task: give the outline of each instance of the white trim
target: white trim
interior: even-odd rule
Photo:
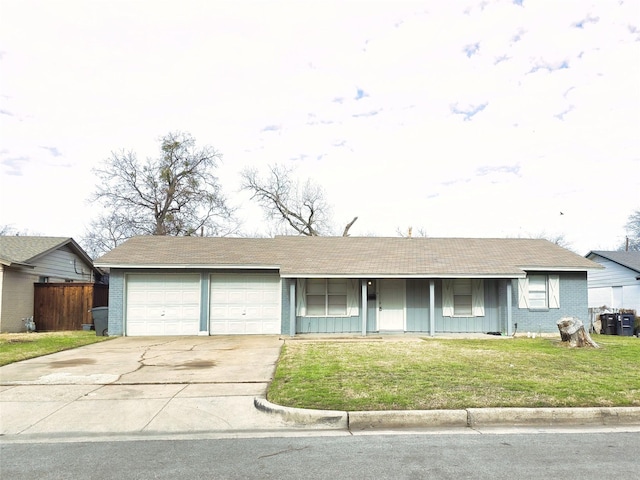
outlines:
[[[524,278],[518,279],[518,308],[523,309],[529,309],[529,281],[528,276]]]
[[[556,272],[583,272],[589,270],[599,270],[599,267],[569,267],[539,266],[518,266],[525,271],[533,271]]]
[[[454,301],[453,282],[451,279],[447,279],[442,282],[442,317],[454,317]]]
[[[560,292],[560,284],[559,275],[548,275],[548,307],[552,309],[556,309],[560,308],[560,298],[559,300]]]
[[[248,265],[244,264],[238,265],[227,265],[205,264],[104,264],[94,264],[94,266],[101,268],[135,269],[144,269],[148,270],[165,269],[185,269],[189,270],[193,269],[206,270],[227,270],[231,269],[244,270],[280,270],[280,265]]]
[[[460,278],[471,279],[509,279],[524,278],[526,275],[526,271],[521,273],[495,274],[378,274],[372,273],[364,274],[360,273],[340,274],[311,274],[307,273],[301,274],[280,273],[281,278],[336,278],[359,279],[450,279],[456,279]]]
[[[485,317],[485,312],[484,300],[485,294],[484,281],[481,279],[473,279],[472,282],[472,313],[473,317]]]

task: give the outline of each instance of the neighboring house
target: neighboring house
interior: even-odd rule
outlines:
[[[588,286],[589,308],[605,307],[616,310],[625,309],[634,310],[640,315],[640,252],[610,251],[590,251],[585,258],[595,261],[605,268],[588,272]]]
[[[100,271],[94,267],[90,258],[72,238],[28,236],[0,236],[0,332],[16,332],[25,331],[24,318],[34,316],[34,284],[52,282],[95,282],[100,275]]]
[[[148,236],[132,238],[96,261],[96,266],[110,269],[109,335],[178,335],[355,333],[418,332],[432,335],[443,332],[497,332],[512,334],[517,325],[518,331],[557,332],[556,321],[565,316],[575,316],[587,321],[587,270],[600,267],[595,263],[545,240],[502,239],[332,237],[217,238]]]

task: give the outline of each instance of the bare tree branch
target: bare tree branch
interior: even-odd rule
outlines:
[[[327,235],[331,233],[332,229],[329,221],[331,208],[326,200],[324,189],[311,180],[307,180],[302,186],[291,178],[292,170],[282,166],[275,165],[270,167],[267,177],[261,177],[256,169],[246,169],[241,173],[242,183],[241,188],[252,193],[251,199],[255,200],[265,213],[267,218],[273,220],[279,225],[285,225],[300,235],[311,236]],[[356,216],[353,221],[348,224],[344,231],[345,236],[357,218]]]
[[[342,235],[343,237],[349,236],[349,233],[348,233],[350,229],[357,220],[358,218],[356,215],[353,220],[346,225]]]

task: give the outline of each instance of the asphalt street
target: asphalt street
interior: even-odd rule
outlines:
[[[637,446],[638,433],[597,432],[582,430],[571,432],[524,433],[518,432],[483,435],[468,435],[453,433],[431,434],[289,437],[191,440],[155,440],[43,443],[21,443],[3,444],[0,448],[3,478],[15,480],[53,480],[74,478],[93,479],[167,479],[188,478],[243,479],[387,479],[534,479],[629,480],[638,478],[640,463]]]

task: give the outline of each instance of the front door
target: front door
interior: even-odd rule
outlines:
[[[377,298],[378,302],[378,331],[405,331],[405,280],[401,279],[382,279],[378,281],[379,287]]]

